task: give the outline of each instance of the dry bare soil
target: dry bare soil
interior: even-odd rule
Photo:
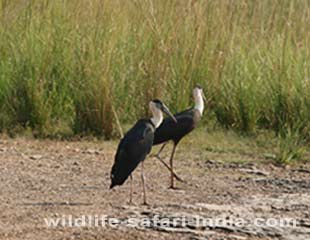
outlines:
[[[117,142],[90,141],[66,141],[34,140],[22,138],[15,139],[1,138],[0,146],[0,239],[115,239],[226,239],[298,239],[303,240],[310,239],[310,164],[303,163],[286,168],[274,166],[272,163],[264,162],[263,156],[247,146],[235,151],[224,151],[197,147],[190,151],[190,142],[182,142],[178,148],[175,160],[176,172],[186,180],[187,184],[177,183],[178,190],[168,189],[169,181],[168,171],[155,158],[148,158],[145,163],[145,169],[147,185],[148,206],[142,205],[142,194],[139,168],[134,175],[134,205],[128,205],[129,183],[109,191],[109,172],[114,159]],[[83,225],[81,218],[87,216],[98,217],[98,225],[72,226],[68,223],[70,217]],[[65,225],[48,227],[46,221],[51,218],[66,221]],[[288,223],[283,227],[273,221],[284,218],[296,220],[296,225]],[[230,220],[231,224],[223,224],[209,220],[223,219]],[[166,162],[170,149],[166,149],[164,155]],[[118,220],[114,225],[108,223],[108,219]],[[247,222],[240,225],[240,218]],[[255,219],[259,219],[259,224],[254,223]],[[130,218],[135,220],[128,225]],[[266,221],[272,217],[271,223]],[[173,223],[174,219],[182,219]],[[197,218],[201,221],[197,224]]]

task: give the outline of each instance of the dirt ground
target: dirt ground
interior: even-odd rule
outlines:
[[[178,190],[169,190],[169,174],[159,161],[149,157],[145,162],[145,169],[147,188],[148,206],[142,205],[142,194],[139,168],[134,175],[134,205],[128,205],[129,183],[109,191],[110,180],[109,176],[114,157],[117,142],[89,141],[64,141],[17,139],[1,138],[0,145],[0,239],[113,239],[210,239],[214,240],[265,239],[310,239],[310,164],[303,163],[286,168],[274,166],[270,163],[262,163],[262,155],[258,156],[250,151],[230,152],[204,148],[190,152],[185,146],[187,142],[180,144],[176,153],[175,164],[176,172],[185,179],[187,183],[177,183]],[[104,216],[122,221],[115,224],[102,226],[104,221],[100,221],[100,226],[89,225],[80,227],[65,225],[49,227],[45,219],[70,219],[69,215],[75,219],[85,216]],[[230,219],[233,223],[228,225],[208,222],[203,224],[195,224],[196,218],[205,219]],[[282,226],[266,221],[271,218],[275,220],[284,219],[294,219],[297,223]],[[183,222],[162,224],[165,221],[172,220],[181,217]],[[135,225],[129,226],[126,222],[130,218],[136,219]],[[224,161],[228,158],[233,159],[243,157],[243,161]],[[238,225],[238,218],[245,219],[247,223]],[[152,224],[143,224],[146,218]],[[255,219],[259,219],[260,225],[254,223]],[[168,148],[164,155],[167,162]],[[163,222],[155,222],[155,217]]]

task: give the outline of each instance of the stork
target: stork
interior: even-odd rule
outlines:
[[[134,126],[129,130],[121,140],[119,144],[116,152],[114,165],[112,166],[111,173],[111,181],[110,190],[117,185],[122,185],[127,179],[130,175],[131,180],[130,193],[130,198],[129,202],[132,203],[132,173],[137,167],[141,162],[141,177],[143,189],[143,204],[147,204],[146,197],[144,170],[143,164],[146,157],[150,152],[153,144],[154,136],[155,129],[160,126],[163,120],[163,111],[171,117],[172,121],[176,121],[174,117],[164,103],[157,99],[156,99],[149,102],[149,107],[152,113],[152,118],[148,119],[142,119],[138,120]]]
[[[174,189],[174,176],[177,180],[182,181],[173,171],[173,159],[177,145],[183,137],[192,131],[196,127],[202,116],[204,108],[204,101],[205,99],[202,88],[200,86],[196,86],[193,91],[193,95],[195,106],[191,108],[176,114],[174,116],[177,121],[175,124],[174,118],[169,117],[164,119],[161,125],[155,130],[153,145],[156,145],[164,143],[160,150],[155,156],[169,169],[171,174],[170,179],[170,188]],[[173,141],[173,148],[170,157],[170,167],[160,158],[160,154],[168,142],[169,141]]]

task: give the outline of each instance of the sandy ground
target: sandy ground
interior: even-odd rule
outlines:
[[[134,175],[134,205],[128,205],[129,183],[109,191],[109,177],[117,142],[77,141],[70,142],[62,141],[18,139],[0,139],[0,239],[155,239],[294,239],[306,240],[310,238],[310,165],[305,163],[288,168],[278,167],[271,164],[258,163],[256,154],[240,153],[248,161],[238,162],[223,161],[230,156],[219,151],[189,152],[180,146],[177,152],[175,162],[176,172],[186,180],[187,184],[177,183],[178,190],[169,190],[169,174],[159,161],[148,157],[145,163],[147,187],[148,206],[142,205],[142,194],[139,168]],[[80,227],[70,225],[69,218],[81,222],[82,216],[91,216],[100,220],[95,223]],[[47,227],[46,219],[62,219],[63,225]],[[297,221],[285,223],[283,227],[274,221],[284,219]],[[214,222],[217,219],[225,219],[230,221],[228,225]],[[120,221],[112,225],[107,222],[111,221]],[[239,225],[241,219],[247,222]],[[273,222],[267,222],[271,217]],[[253,222],[259,220],[259,225]],[[197,225],[197,218],[201,221]]]

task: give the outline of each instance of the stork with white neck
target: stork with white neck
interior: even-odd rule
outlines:
[[[174,116],[177,121],[177,123],[173,121],[172,117],[165,118],[160,126],[156,130],[154,136],[154,140],[153,145],[156,145],[164,143],[160,150],[155,156],[169,169],[171,174],[170,179],[170,188],[174,189],[174,178],[180,181],[184,181],[176,175],[173,170],[173,159],[176,147],[182,138],[189,133],[196,127],[202,116],[204,108],[204,101],[205,99],[202,88],[200,86],[196,86],[193,91],[193,95],[195,106],[191,108],[176,114]],[[173,141],[173,149],[170,158],[170,167],[160,158],[160,154],[168,142],[169,141]]]

